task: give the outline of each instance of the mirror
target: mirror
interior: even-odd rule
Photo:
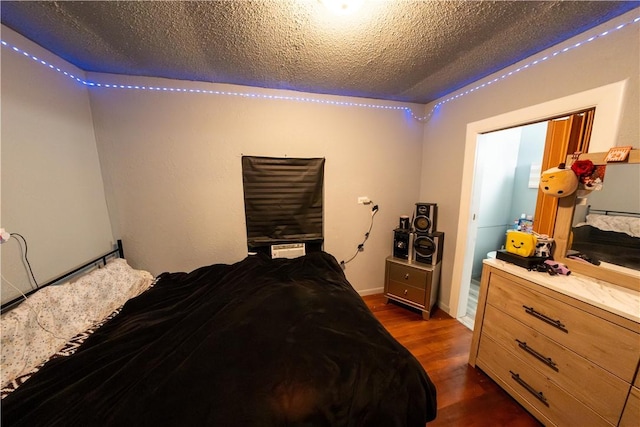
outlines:
[[[634,230],[640,217],[640,150],[631,150],[628,159],[624,162],[605,163],[604,159],[607,153],[590,153],[581,155],[580,160],[588,159],[597,165],[606,164],[602,190],[590,192],[583,198],[579,191],[569,196],[559,199],[554,238],[556,244],[555,259],[567,265],[572,271],[621,286],[640,291],[640,236],[634,235]],[[585,255],[591,262],[580,259],[579,253]],[[571,159],[567,158],[567,164],[571,164]]]

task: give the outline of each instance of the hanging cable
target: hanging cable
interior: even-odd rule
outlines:
[[[58,335],[54,332],[47,328],[41,323],[40,319],[40,313],[42,312],[42,308],[40,312],[36,311],[34,307],[30,303],[27,296],[19,288],[6,278],[4,276],[0,276],[2,280],[20,293],[24,300],[22,303],[32,311],[35,315],[35,321],[42,329],[50,334],[56,338],[61,339],[66,341],[69,338],[62,337]]]
[[[373,205],[371,212],[371,218],[370,225],[368,230],[365,234],[364,240],[357,247],[356,251],[352,257],[345,261],[344,260],[340,262],[342,269],[346,269],[346,264],[352,261],[359,253],[364,251],[364,246],[370,235],[372,228],[373,228],[374,218],[377,213],[379,209],[378,205]],[[370,201],[364,204],[374,204]]]
[[[19,239],[18,241],[23,255],[23,259],[33,280],[33,283],[37,289],[39,286],[35,277],[29,261],[28,258],[28,247],[26,239],[20,234],[18,233],[10,233],[11,236],[19,237],[22,241],[24,243],[24,247],[23,249],[22,244]]]

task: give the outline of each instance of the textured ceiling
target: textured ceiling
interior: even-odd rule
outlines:
[[[2,1],[0,7],[2,23],[43,47],[86,71],[224,83],[329,94],[426,103],[639,6],[639,1],[445,1],[367,0],[353,15],[335,16],[317,0],[227,1]]]

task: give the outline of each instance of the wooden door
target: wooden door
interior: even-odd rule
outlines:
[[[584,111],[570,116],[549,120],[548,125],[545,146],[541,168],[542,171],[555,167],[566,161],[567,155],[577,152],[586,152],[588,148],[595,109]],[[552,236],[554,231],[556,215],[559,199],[545,194],[539,189],[537,199],[533,228],[537,233]]]

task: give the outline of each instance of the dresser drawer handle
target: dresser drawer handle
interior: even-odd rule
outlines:
[[[406,281],[407,280],[409,279],[409,273],[406,273],[404,277]]]
[[[404,291],[404,292],[405,297],[408,293],[408,291],[406,288]]]
[[[529,346],[528,346],[526,342],[523,342],[517,339],[515,339],[519,347],[533,356],[557,372],[560,371],[556,363],[550,357],[546,357],[540,353]]]
[[[524,308],[526,313],[533,316],[538,319],[543,321],[561,330],[566,333],[569,333],[565,325],[559,320],[555,320],[541,313],[536,311],[534,308],[523,305],[522,307]]]
[[[543,394],[543,392],[538,392],[530,385],[520,378],[519,374],[512,372],[514,371],[509,371],[511,374],[513,380],[514,380],[529,392],[546,406],[549,406],[547,399]]]

